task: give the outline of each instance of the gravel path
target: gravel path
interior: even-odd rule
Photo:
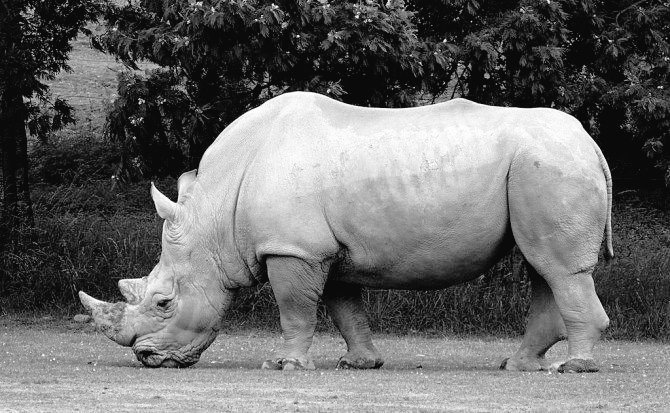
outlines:
[[[130,350],[113,343],[87,325],[56,321],[20,322],[14,319],[0,318],[0,411],[75,411],[199,411],[434,411],[457,410],[480,411],[556,410],[605,411],[668,411],[670,407],[670,344],[607,341],[597,346],[601,373],[572,375],[503,372],[497,369],[501,360],[512,353],[519,340],[470,338],[466,339],[378,336],[375,341],[387,360],[385,366],[379,371],[336,371],[333,367],[345,348],[340,336],[319,333],[311,350],[318,370],[310,372],[259,371],[260,362],[270,355],[281,342],[278,334],[251,331],[222,334],[194,367],[180,370],[142,368]],[[562,342],[550,351],[549,358],[560,359],[568,350]]]

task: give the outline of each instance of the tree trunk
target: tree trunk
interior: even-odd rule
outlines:
[[[18,197],[21,204],[21,212],[22,222],[29,227],[34,227],[34,215],[32,202],[30,194],[29,175],[29,162],[27,150],[27,136],[25,122],[26,116],[25,109],[21,98],[20,107],[22,112],[21,122],[15,122],[17,141],[17,160],[18,164],[17,179],[20,179],[17,183]]]
[[[29,162],[27,152],[27,135],[24,121],[15,123],[16,128],[15,132],[17,139],[17,194],[19,209],[19,214],[20,224],[32,228],[34,225],[34,214],[30,195],[29,176]],[[25,117],[20,118],[25,120]]]
[[[30,197],[29,186],[27,147],[27,136],[25,126],[26,113],[22,95],[17,89],[7,89],[0,92],[0,147],[2,175],[2,207],[0,211],[0,261],[0,285],[0,295],[4,295],[11,276],[4,264],[4,253],[7,247],[21,240],[21,235],[27,233],[23,230],[27,226],[32,227],[34,223],[32,204]]]
[[[0,149],[2,164],[2,208],[0,212],[0,259],[3,259],[0,263],[0,295],[4,295],[9,279],[10,274],[6,271],[4,263],[4,253],[6,248],[15,237],[18,198],[17,196],[16,173],[16,150],[17,144],[15,135],[12,131],[11,116],[11,103],[6,99],[8,95],[6,90],[5,93],[0,94]]]
[[[12,119],[12,99],[8,95],[10,91],[5,91],[0,102],[0,146],[2,153],[2,190],[3,194],[2,205],[2,216],[0,220],[3,230],[3,242],[10,238],[10,232],[14,231],[17,214],[18,201],[16,172],[17,172],[17,138],[13,130],[15,130]]]
[[[2,215],[0,219],[0,225],[3,231],[3,239],[0,243],[16,239],[20,227],[33,225],[33,212],[29,189],[29,171],[27,153],[27,136],[25,128],[25,108],[21,94],[16,90],[5,90],[0,99],[0,150],[2,154]]]

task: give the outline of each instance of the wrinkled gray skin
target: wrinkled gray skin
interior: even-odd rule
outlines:
[[[607,236],[607,252],[611,257],[611,180],[607,165],[598,147],[573,117],[555,110],[490,107],[459,99],[431,106],[407,109],[380,109],[349,106],[316,94],[300,92],[284,94],[245,114],[224,130],[204,155],[197,176],[193,170],[179,178],[179,202],[172,202],[152,186],[152,196],[159,214],[165,220],[160,261],[148,277],[118,283],[128,303],[103,303],[79,293],[100,329],[117,343],[131,347],[146,366],[190,366],[214,339],[235,290],[269,280],[279,305],[284,341],[283,351],[263,364],[264,369],[314,369],[308,354],[316,324],[317,300],[323,298],[349,349],[337,365],[343,368],[377,368],[384,362],[373,344],[360,296],[361,288],[438,289],[473,279],[489,268],[516,243],[527,261],[533,291],[526,334],[518,351],[503,362],[502,369],[531,371],[548,368],[543,355],[554,344],[567,336],[570,354],[558,371],[596,371],[592,348],[609,322],[594,289],[591,274],[597,262],[604,231]]]

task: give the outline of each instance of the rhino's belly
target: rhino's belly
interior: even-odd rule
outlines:
[[[370,248],[363,250],[351,250],[344,248],[336,258],[331,270],[331,277],[340,281],[372,288],[411,289],[439,289],[470,280],[482,274],[498,261],[513,245],[511,231],[501,232],[495,239],[461,239],[466,242],[455,249],[441,243],[430,245],[397,245],[398,251],[381,250]]]
[[[371,212],[366,220],[365,213],[358,217],[352,209],[340,229],[338,239],[341,249],[332,266],[331,276],[341,281],[376,288],[411,289],[432,289],[443,288],[475,278],[491,267],[512,247],[514,242],[510,228],[506,200],[503,196],[500,202],[466,208],[462,204],[458,210],[449,209],[455,205],[445,206],[441,214],[431,209],[423,212],[414,210],[405,212],[404,216],[398,217],[398,211],[394,214],[397,220],[389,219],[388,214]]]

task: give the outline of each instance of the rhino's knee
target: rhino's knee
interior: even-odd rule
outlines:
[[[610,324],[610,320],[608,316],[603,312],[603,313],[598,322],[596,326],[601,333],[608,328]]]
[[[593,313],[593,327],[596,328],[599,333],[601,333],[608,328],[610,324],[610,320],[600,302],[596,297],[597,302],[595,304],[595,309]]]

